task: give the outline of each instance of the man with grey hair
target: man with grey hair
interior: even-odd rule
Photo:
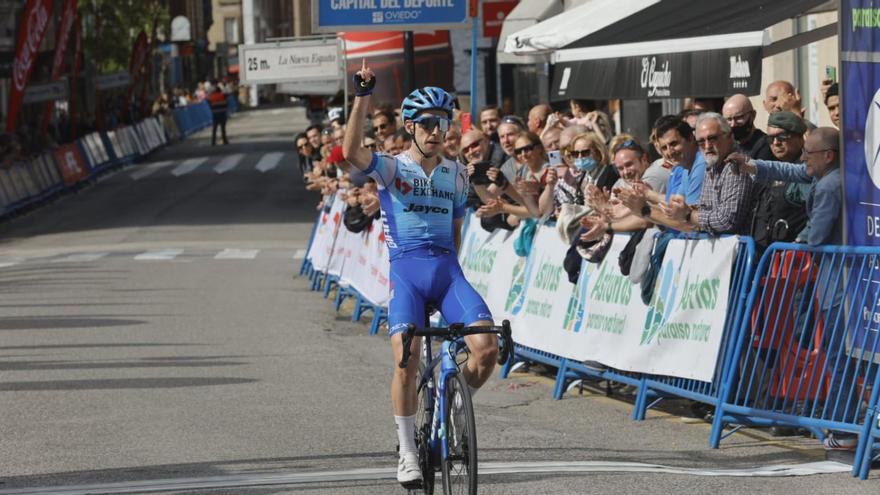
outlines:
[[[752,208],[752,192],[754,180],[751,175],[740,173],[740,163],[728,159],[737,148],[731,127],[721,114],[706,111],[697,118],[695,134],[697,144],[705,157],[706,167],[699,204],[695,207],[687,205],[681,196],[672,197],[668,204],[659,206],[672,220],[672,227],[678,230],[707,232],[714,235],[729,234],[748,234],[750,213]]]

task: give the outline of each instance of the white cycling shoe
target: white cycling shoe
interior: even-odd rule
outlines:
[[[421,487],[422,479],[417,455],[413,454],[402,454],[399,458],[397,477],[398,482],[405,488],[411,489]]]

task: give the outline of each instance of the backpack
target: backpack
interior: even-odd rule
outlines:
[[[750,233],[755,242],[757,254],[760,255],[772,242],[793,242],[805,227],[808,219],[805,205],[808,192],[809,185],[790,183],[774,184],[767,185],[758,185],[752,219]]]

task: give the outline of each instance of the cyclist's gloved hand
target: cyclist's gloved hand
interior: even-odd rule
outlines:
[[[376,78],[371,69],[367,68],[366,64],[364,59],[362,69],[353,75],[353,79],[356,96],[366,96],[371,94],[376,84]]]

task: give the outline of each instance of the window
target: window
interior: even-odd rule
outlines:
[[[239,22],[238,18],[224,18],[224,23],[225,41],[230,44],[239,44],[239,35],[238,37],[239,27],[238,29]]]

